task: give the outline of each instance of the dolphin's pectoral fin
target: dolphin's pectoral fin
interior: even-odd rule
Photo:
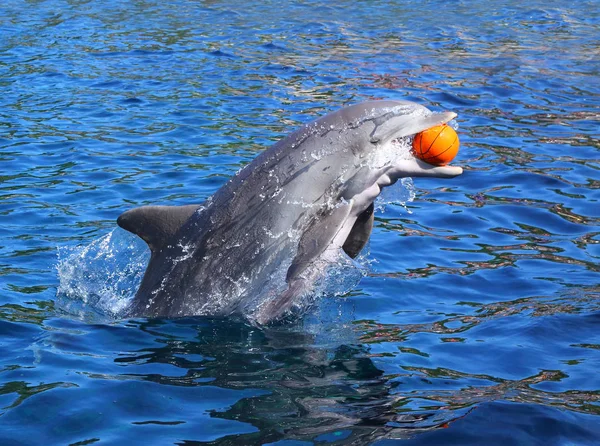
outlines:
[[[351,230],[351,231],[343,245],[343,249],[348,256],[352,258],[356,257],[368,242],[374,223],[374,205],[372,202],[369,207],[359,215]]]
[[[274,299],[264,304],[253,317],[257,323],[263,324],[280,319],[292,309],[297,297],[310,290],[310,286],[319,270],[315,265],[319,258],[330,245],[344,224],[350,213],[352,207],[351,203],[345,203],[337,206],[324,215],[316,216],[299,241],[297,253],[287,272],[286,280],[288,287]]]
[[[201,205],[189,205],[187,206],[145,206],[127,211],[120,215],[117,220],[117,224],[122,228],[137,235],[147,243],[153,253],[161,248],[166,242],[170,238],[175,234]]]
[[[349,214],[352,207],[350,203],[345,203],[337,206],[324,216],[316,216],[308,228],[303,234],[299,242],[297,253],[290,266],[287,272],[286,281],[289,283],[303,272],[329,245],[343,225]]]

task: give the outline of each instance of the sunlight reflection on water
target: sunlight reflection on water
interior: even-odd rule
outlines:
[[[243,6],[230,2],[80,2],[53,0],[42,2],[8,2],[0,11],[5,26],[0,27],[0,159],[4,167],[0,180],[0,441],[4,444],[176,443],[197,442],[260,444],[340,442],[426,444],[595,444],[600,434],[598,421],[600,210],[598,111],[600,92],[597,37],[600,14],[596,1],[557,2],[440,2],[261,2]],[[462,147],[455,162],[466,172],[452,182],[416,179],[391,200],[406,203],[378,213],[367,257],[367,274],[348,294],[325,298],[303,321],[261,330],[238,321],[202,318],[108,322],[83,309],[92,301],[111,314],[131,295],[146,260],[143,243],[113,231],[120,212],[142,204],[200,204],[262,150],[303,123],[350,103],[379,98],[414,100],[432,109],[456,111]],[[85,283],[88,302],[59,298]],[[88,315],[83,321],[64,313]]]

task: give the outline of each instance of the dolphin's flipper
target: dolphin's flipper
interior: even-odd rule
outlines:
[[[291,309],[298,296],[310,289],[310,285],[313,281],[318,269],[318,258],[330,245],[342,227],[351,210],[352,207],[350,203],[337,207],[327,216],[318,218],[314,221],[300,239],[297,254],[287,272],[286,281],[289,287],[274,299],[264,304],[254,316],[256,323],[265,324],[273,320],[279,319]],[[372,204],[359,215],[348,236],[343,246],[344,251],[352,258],[356,257],[368,241],[374,223],[374,205]]]
[[[374,205],[372,202],[369,207],[359,215],[349,235],[343,245],[343,249],[348,256],[352,258],[356,257],[368,242],[374,223]]]
[[[290,266],[287,272],[286,280],[289,284],[300,275],[330,244],[347,219],[352,207],[350,203],[346,203],[338,206],[331,210],[327,215],[317,216],[303,234],[299,242],[297,253]]]
[[[307,290],[307,283],[310,284],[314,278],[315,270],[306,269],[317,261],[320,255],[328,248],[348,217],[353,206],[349,203],[337,206],[326,215],[316,217],[304,233],[299,242],[297,254],[287,272],[286,281],[289,287],[274,299],[266,303],[255,315],[256,322],[263,324],[278,319],[290,310],[297,297]]]
[[[137,235],[147,243],[153,253],[161,248],[182,226],[193,214],[196,210],[200,208],[200,205],[189,205],[185,206],[145,206],[127,211],[120,215],[117,220],[117,224],[122,228]]]

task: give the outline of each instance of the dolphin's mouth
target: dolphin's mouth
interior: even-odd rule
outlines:
[[[430,163],[417,157],[413,145],[413,140],[419,133],[437,126],[443,125],[447,125],[458,116],[453,112],[443,112],[439,113],[433,113],[423,116],[415,118],[415,123],[412,127],[413,133],[407,136],[405,129],[399,128],[391,141],[391,145],[395,146],[400,149],[395,151],[395,162],[402,161],[411,161],[417,165],[412,168],[414,175],[406,175],[409,176],[422,176],[446,178],[451,178],[459,175],[463,173],[462,167],[452,165],[448,163],[443,165]],[[407,167],[406,163],[401,162],[398,167],[403,168]]]
[[[429,163],[418,158],[415,155],[412,144],[413,139],[417,132],[413,134],[407,135],[400,130],[396,136],[386,143],[380,145],[380,149],[373,152],[369,161],[370,167],[383,174],[381,178],[377,183],[382,187],[395,183],[396,180],[403,177],[428,177],[451,178],[455,177],[463,173],[463,168],[451,164],[443,165],[437,165]],[[455,114],[453,113],[444,113],[440,122],[445,123],[449,122]],[[431,127],[425,127],[425,130]]]

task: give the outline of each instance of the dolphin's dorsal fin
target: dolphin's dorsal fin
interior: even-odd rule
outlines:
[[[189,205],[185,206],[145,206],[127,211],[120,215],[117,220],[117,224],[122,228],[137,235],[147,243],[153,253],[161,249],[165,244],[200,207],[200,205]]]

